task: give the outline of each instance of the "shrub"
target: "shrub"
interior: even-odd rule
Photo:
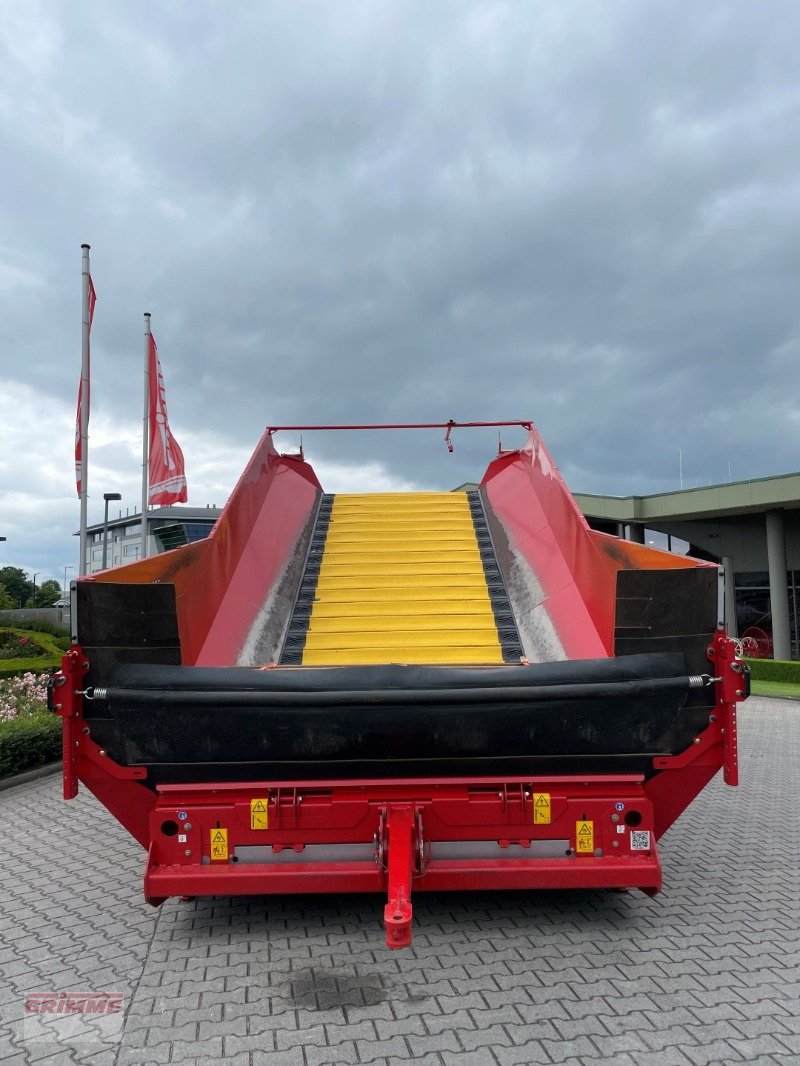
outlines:
[[[27,672],[22,676],[0,680],[0,777],[9,776],[41,765],[58,758],[61,748],[61,720],[46,710],[46,675]]]
[[[29,672],[38,673],[47,672],[62,665],[60,654],[59,656],[24,659],[0,660],[0,680],[22,676]]]
[[[0,681],[0,722],[29,717],[46,712],[46,691],[47,679],[46,675],[30,672]]]
[[[12,631],[0,629],[0,660],[8,660],[16,658],[23,658],[40,657],[46,654],[46,649],[28,635],[20,635]]]
[[[800,685],[800,662],[766,659],[747,659],[751,672],[751,676],[753,680],[791,683]]]
[[[30,653],[25,657],[17,656],[4,658],[0,657],[0,679],[16,676],[20,676],[28,672],[45,672],[61,665],[62,650],[54,636],[42,632],[37,634],[35,645],[41,649],[41,654],[37,656]],[[18,642],[21,639],[30,639],[26,630],[16,628],[4,628],[0,630],[0,643],[4,643],[7,636]]]
[[[19,773],[59,759],[61,752],[61,719],[46,712],[27,717],[21,717],[11,721],[0,721],[0,778]]]
[[[61,650],[65,650],[69,647],[70,641],[70,635],[69,628],[65,625],[45,620],[33,619],[35,620],[15,622],[15,629],[36,632],[50,635],[53,639],[53,643]]]
[[[25,620],[15,621],[15,628],[47,633],[53,636],[69,636],[69,627],[64,624],[43,619],[31,619]]]

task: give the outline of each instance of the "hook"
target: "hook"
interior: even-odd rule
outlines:
[[[449,453],[454,453],[454,446],[451,440],[451,432],[456,423],[451,418],[447,423],[447,431],[444,439]]]

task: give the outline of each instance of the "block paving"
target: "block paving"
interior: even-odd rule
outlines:
[[[740,711],[742,787],[734,791],[716,779],[660,843],[666,888],[657,898],[614,892],[474,893],[416,896],[414,947],[401,953],[384,948],[379,896],[210,899],[147,907],[140,893],[145,854],[85,790],[71,803],[63,802],[57,774],[0,792],[3,838],[0,889],[0,1066],[198,1064],[224,1062],[230,1066],[326,1066],[333,1063],[382,1066],[512,1066],[516,1064],[703,1066],[710,1063],[793,1064],[800,1062],[800,702],[752,697]],[[22,1022],[23,996],[36,991],[122,992],[125,1013],[72,1035],[57,1018],[33,1032]]]

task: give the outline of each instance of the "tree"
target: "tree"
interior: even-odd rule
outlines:
[[[52,579],[48,579],[42,583],[36,592],[36,601],[35,606],[40,607],[51,607],[61,595],[61,588],[58,582]]]
[[[0,610],[10,610],[16,608],[18,605],[9,594],[4,585],[0,582]]]
[[[26,604],[33,594],[33,582],[29,580],[25,571],[16,567],[7,566],[0,569],[0,582],[12,600],[14,608]]]

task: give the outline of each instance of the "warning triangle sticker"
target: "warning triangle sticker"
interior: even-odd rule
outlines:
[[[584,824],[579,831],[579,835],[590,835],[592,831],[588,824]]]
[[[536,801],[535,805],[541,807],[541,806],[548,807],[550,806],[550,802],[543,795],[539,795]]]
[[[224,843],[226,838],[224,832],[220,830],[218,830],[212,838],[212,843],[220,842]]]
[[[266,812],[266,806],[262,800],[256,800],[251,802],[251,810],[254,812]]]

